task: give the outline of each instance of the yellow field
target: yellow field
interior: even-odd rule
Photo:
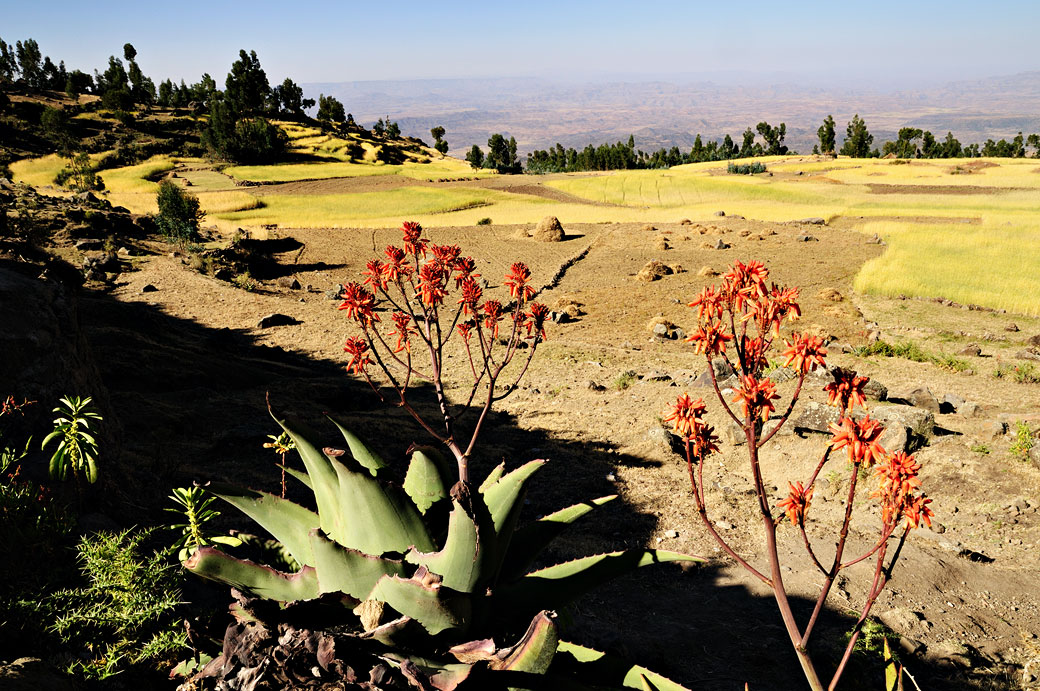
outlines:
[[[139,165],[103,173],[111,201],[139,212],[155,211],[155,183],[147,178],[175,167],[210,215],[208,222],[227,228],[276,224],[280,227],[392,227],[409,218],[430,226],[469,226],[486,217],[496,224],[531,224],[552,213],[564,224],[618,222],[665,223],[688,219],[705,221],[716,211],[762,221],[787,221],[816,216],[883,237],[888,245],[883,255],[863,266],[855,283],[858,291],[888,295],[937,296],[1030,314],[1040,314],[1040,293],[1034,282],[1040,271],[1040,254],[1031,250],[1040,242],[1040,161],[996,159],[910,161],[776,157],[761,159],[772,173],[753,176],[728,175],[722,162],[685,165],[666,170],[573,174],[510,179],[520,188],[514,192],[465,184],[437,185],[437,181],[494,176],[453,158],[414,159],[400,165],[332,160],[328,162],[232,167],[219,172],[203,161],[180,161],[159,157]],[[434,184],[331,194],[288,195],[264,193],[264,187],[236,187],[232,178],[265,182],[381,176],[403,176]],[[333,157],[346,142],[313,128],[284,123],[296,150]],[[13,164],[17,178],[35,184],[49,184],[63,162],[55,156]],[[543,185],[575,198],[563,202],[523,192],[526,185]]]

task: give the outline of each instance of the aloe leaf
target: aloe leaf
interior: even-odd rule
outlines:
[[[278,464],[278,467],[284,470],[288,474],[299,481],[313,491],[313,486],[310,477],[307,473],[282,464]]]
[[[555,615],[544,609],[534,617],[525,634],[517,644],[510,648],[498,652],[495,659],[488,664],[492,670],[505,670],[543,675],[548,671],[556,652],[559,640],[557,627],[554,620]]]
[[[464,630],[468,627],[472,612],[472,603],[469,595],[452,591],[436,583],[428,585],[414,579],[405,579],[394,576],[384,576],[376,585],[368,598],[381,600],[398,612],[419,622],[428,633],[435,635],[449,629]]]
[[[492,517],[496,534],[503,534],[503,528],[511,522],[515,522],[519,508],[522,504],[521,500],[526,483],[534,473],[546,464],[544,460],[533,460],[505,475],[481,490],[483,497]]]
[[[505,467],[505,463],[500,463],[492,470],[479,487],[479,492],[484,493],[492,485],[500,479],[504,473]]]
[[[386,462],[371,450],[368,447],[359,437],[347,429],[337,421],[331,418],[330,419],[340,431],[346,442],[353,458],[362,466],[369,470],[372,475],[376,476],[381,469],[387,466]]]
[[[496,594],[505,607],[559,608],[594,587],[637,568],[653,564],[672,562],[704,562],[704,558],[667,551],[635,549],[585,557],[544,568],[527,574],[518,580],[500,587]]]
[[[323,523],[322,528],[330,537],[344,546],[377,556],[390,552],[405,552],[411,547],[423,551],[432,551],[434,546],[417,508],[399,487],[391,486],[350,462],[353,468],[335,458],[329,459],[338,477],[337,499],[339,504],[336,524],[331,532]]]
[[[464,681],[469,677],[474,668],[474,664],[460,663],[445,663],[440,661],[412,655],[408,656],[397,653],[387,653],[381,656],[400,665],[413,664],[427,677],[432,687],[438,691],[453,691]]]
[[[212,493],[240,510],[266,530],[287,549],[291,556],[301,565],[315,565],[308,534],[319,527],[320,521],[318,514],[290,501],[269,493],[240,488],[228,485],[214,485],[211,489]]]
[[[494,535],[490,525],[490,517],[485,513],[484,517],[469,515],[457,499],[453,499],[453,508],[449,516],[449,526],[444,548],[438,552],[426,553],[411,551],[406,556],[407,561],[424,566],[433,573],[441,577],[444,586],[460,592],[473,592],[480,586],[485,585],[493,574],[488,570],[493,554]],[[482,508],[477,501],[476,512]]]
[[[204,547],[195,551],[184,564],[185,568],[199,576],[225,584],[252,595],[266,599],[282,601],[290,601],[316,599],[319,595],[318,581],[314,569],[306,566],[299,572],[290,574],[245,560],[241,560],[209,547]]]
[[[599,651],[566,641],[559,641],[557,653],[549,672],[551,678],[564,677],[573,678],[584,684],[617,688],[627,688],[664,691],[690,691],[687,688],[641,666],[633,665]]]
[[[444,464],[442,456],[434,450],[428,447],[416,447],[413,451],[403,487],[421,513],[425,514],[430,507],[437,502],[449,497],[449,487],[446,483],[443,471]]]
[[[338,477],[330,459],[306,437],[313,433],[294,422],[277,418],[272,414],[275,420],[292,438],[310,479],[313,492],[322,529],[333,539],[338,541],[339,537],[335,527],[342,523],[341,509],[338,499]]]
[[[387,575],[404,575],[404,562],[369,555],[347,548],[327,539],[316,529],[309,534],[309,541],[314,559],[313,564],[318,577],[319,593],[342,592],[358,600],[365,600],[381,577]]]
[[[503,578],[508,578],[510,574],[521,575],[537,557],[539,553],[572,523],[594,509],[616,499],[618,495],[610,495],[583,503],[572,505],[525,525],[514,533],[502,568]]]

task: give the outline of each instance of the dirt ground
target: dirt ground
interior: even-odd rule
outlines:
[[[853,295],[850,283],[863,262],[884,250],[848,223],[830,227],[712,218],[689,224],[602,224],[568,227],[564,242],[545,244],[517,237],[517,226],[428,229],[435,242],[460,243],[495,292],[510,262],[523,259],[532,269],[539,300],[557,309],[573,301],[582,313],[568,323],[553,324],[519,391],[499,405],[478,449],[483,469],[503,459],[510,467],[535,457],[552,460],[532,485],[528,518],[607,493],[621,496],[559,539],[552,557],[568,557],[627,546],[659,547],[706,556],[709,563],[689,570],[651,567],[582,599],[573,614],[569,638],[622,653],[695,689],[802,689],[798,669],[770,595],[721,552],[696,518],[684,464],[671,450],[660,423],[668,406],[682,391],[707,399],[715,425],[724,428],[720,406],[693,380],[707,366],[687,342],[654,336],[651,324],[662,319],[692,333],[697,315],[686,305],[702,287],[737,260],[764,260],[774,281],[801,287],[802,327],[832,337],[830,363],[855,368],[887,386],[892,396],[925,385],[939,398],[953,394],[978,405],[976,414],[938,413],[938,434],[916,454],[937,516],[931,530],[915,530],[873,614],[902,637],[901,656],[921,689],[1040,688],[1040,628],[1040,469],[1008,452],[1013,436],[994,432],[994,423],[1040,419],[1040,386],[994,379],[996,363],[1011,360],[1040,329],[1040,320],[915,300],[885,299]],[[124,464],[158,491],[194,480],[227,479],[273,489],[279,472],[261,444],[274,429],[264,410],[264,397],[319,426],[323,411],[334,414],[396,459],[423,431],[343,372],[342,342],[354,331],[326,292],[359,277],[366,261],[400,238],[397,230],[277,230],[277,265],[252,293],[187,269],[181,256],[155,244],[109,290],[87,298],[84,318],[124,433]],[[726,442],[704,469],[709,510],[729,542],[753,564],[764,564],[764,553],[750,492],[746,448]],[[870,574],[866,562],[844,573],[812,650],[825,677],[843,646],[842,634],[863,601]],[[789,481],[808,479],[828,437],[778,435],[762,457],[768,486],[780,501]],[[841,353],[841,344],[865,344],[872,335],[888,341],[911,339],[925,350],[955,353],[971,342],[981,345],[982,356],[966,356],[974,372],[954,373],[928,363]],[[840,459],[826,468],[811,511],[810,533],[825,562],[835,540],[847,471]],[[804,623],[820,582],[793,530],[780,529],[784,577]],[[877,519],[866,491],[858,498],[851,550],[871,545]],[[882,688],[879,652],[861,656],[847,678],[849,688]],[[640,268],[655,258],[678,271],[648,284],[635,279]],[[271,313],[290,315],[296,325],[257,329],[259,318]],[[819,385],[805,392],[802,402],[825,400]],[[636,373],[629,387],[621,388],[626,370]],[[371,185],[404,183],[373,177]],[[464,382],[461,358],[453,378]],[[794,384],[780,385],[785,402]],[[294,277],[300,289],[281,286]],[[713,249],[719,238],[731,248]]]

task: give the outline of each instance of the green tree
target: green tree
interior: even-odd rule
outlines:
[[[332,96],[326,96],[320,93],[318,101],[318,106],[317,119],[322,122],[341,123],[345,122],[346,118],[343,104],[339,100]]]
[[[86,93],[94,88],[94,81],[92,76],[77,69],[69,73],[66,79],[65,88],[67,95],[71,98],[76,98],[81,94]]]
[[[430,131],[434,139],[434,149],[443,155],[447,153],[449,149],[448,144],[443,138],[445,132],[445,128],[441,126],[435,126]]]
[[[396,139],[400,138],[401,134],[400,129],[397,123],[392,121],[387,116],[386,123],[386,136],[391,139]]]
[[[742,143],[739,152],[739,157],[742,158],[752,157],[754,154],[755,134],[752,128],[748,127],[743,134]]]
[[[245,50],[240,50],[239,57],[232,65],[225,82],[225,98],[232,109],[239,117],[264,113],[267,99],[271,90],[266,74],[260,64],[255,51],[251,51],[247,54]]]
[[[818,129],[819,147],[819,152],[823,154],[835,154],[835,148],[836,139],[835,130],[835,122],[832,115],[828,115],[825,119],[822,126]]]
[[[66,156],[72,144],[72,139],[69,129],[69,118],[64,108],[57,108],[45,107],[41,115],[41,125],[48,139],[55,145],[62,156]]]
[[[43,88],[42,54],[37,42],[32,38],[16,42],[16,53],[21,79],[28,88],[37,89]]]
[[[0,83],[9,83],[14,81],[18,74],[18,65],[15,49],[0,38]]]
[[[197,239],[199,230],[199,225],[205,213],[201,211],[198,198],[184,190],[178,185],[170,180],[163,180],[160,184],[157,195],[158,213],[155,219],[156,224],[163,235],[171,239],[188,242]]]
[[[304,108],[303,103],[303,89],[295,83],[292,79],[287,77],[279,86],[275,87],[275,94],[280,110],[285,113],[298,117],[302,116]]]
[[[962,144],[951,134],[953,133],[949,131],[942,145],[942,158],[957,158],[962,156]]]
[[[766,143],[765,155],[782,155],[788,153],[788,148],[783,144],[786,133],[786,124],[782,123],[777,127],[773,127],[764,121],[759,123],[756,127],[757,132],[761,134]]]
[[[862,120],[857,113],[847,125],[846,133],[846,137],[840,152],[843,155],[855,158],[866,158],[871,156],[870,148],[873,142],[874,138],[869,132],[863,119]]]
[[[130,89],[128,76],[122,62],[114,56],[110,56],[108,68],[101,74],[95,73],[96,90],[100,93],[103,106],[111,110],[129,110],[133,104],[133,97]]]
[[[372,133],[377,137],[382,137],[385,132],[385,126],[381,117],[372,127]]]
[[[475,170],[482,168],[484,164],[484,155],[478,144],[473,144],[466,156],[465,159],[471,166]]]

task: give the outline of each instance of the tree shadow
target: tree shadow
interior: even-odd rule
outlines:
[[[322,416],[333,415],[365,439],[402,474],[406,450],[414,442],[431,442],[405,411],[387,404],[363,382],[345,376],[342,362],[311,357],[258,343],[250,332],[211,328],[171,316],[148,304],[120,302],[103,293],[85,291],[80,298],[81,323],[99,369],[110,409],[102,411],[122,428],[120,451],[105,458],[101,473],[107,491],[96,495],[99,509],[126,525],[167,524],[170,488],[218,479],[278,493],[280,484],[279,457],[261,445],[280,430],[265,409],[268,392],[274,407],[318,429],[329,445],[341,445],[342,437]],[[702,565],[683,570],[672,565],[645,568],[587,595],[563,616],[565,638],[616,652],[695,689],[741,689],[745,680],[753,691],[806,688],[772,597],[731,576],[718,559]],[[535,478],[526,502],[525,518],[530,519],[572,504],[611,494],[622,495],[573,526],[545,555],[550,562],[629,547],[646,547],[657,527],[657,517],[627,504],[612,473],[620,466],[646,466],[654,461],[621,452],[608,441],[593,444],[560,439],[543,430],[523,428],[513,416],[498,412],[488,418],[474,462],[474,477],[481,478],[500,461],[512,468],[535,458],[551,459]],[[824,641],[841,641],[852,620],[843,612],[826,610],[813,649],[822,673],[833,668],[844,644],[826,648]],[[988,688],[967,683],[962,672],[904,655],[917,679],[928,679],[928,689]],[[841,688],[882,689],[884,676],[878,652],[855,659]],[[242,516],[227,510],[221,520],[229,527],[256,529]],[[801,623],[808,618],[813,602],[795,597],[791,601]],[[414,401],[422,411],[429,411],[434,402],[428,390],[418,390]],[[299,485],[289,495],[303,497]],[[691,506],[689,525],[696,523]]]

